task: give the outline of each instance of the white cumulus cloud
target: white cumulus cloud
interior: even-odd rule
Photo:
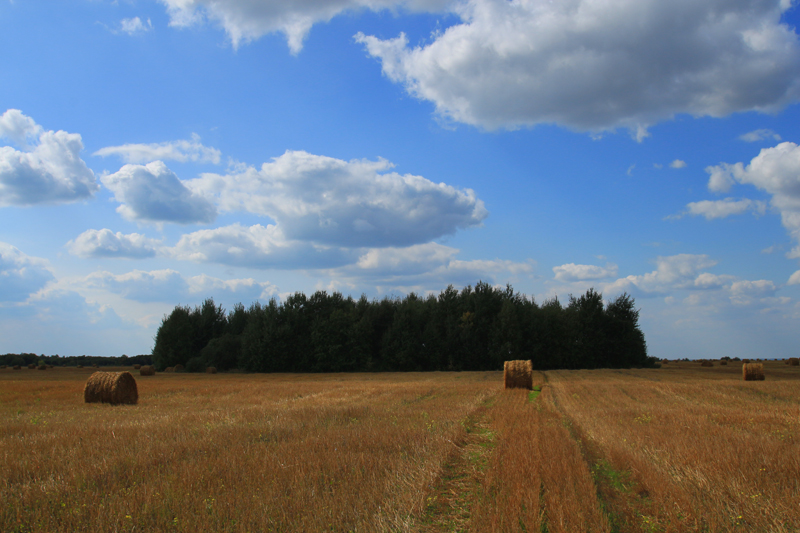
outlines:
[[[782,140],[780,135],[769,129],[758,129],[739,136],[739,139],[746,142],[757,142],[763,140],[774,140],[778,141]]]
[[[433,103],[439,115],[451,120],[488,129],[525,127],[543,123],[557,124],[576,130],[596,133],[621,127],[628,128],[640,140],[647,136],[646,127],[680,113],[718,117],[749,110],[772,111],[797,100],[800,95],[800,49],[795,31],[781,21],[782,14],[792,6],[787,0],[695,0],[689,1],[635,0],[559,0],[464,0],[453,8],[462,21],[435,36],[429,44],[411,47],[404,33],[390,40],[359,34],[355,36],[371,56],[380,60],[384,74],[392,81],[403,84],[410,94]]]
[[[269,33],[280,32],[285,35],[291,52],[295,54],[301,50],[305,38],[313,25],[320,22],[327,22],[340,13],[360,9],[369,9],[375,11],[401,8],[416,11],[441,11],[451,0],[241,0],[160,0],[166,6],[172,26],[183,27],[199,24],[208,19],[222,26],[236,49],[240,44],[257,39]]]
[[[80,157],[83,146],[81,136],[63,131],[44,130],[31,119],[15,109],[8,109],[0,118],[0,138],[7,138],[23,149],[18,151],[10,146],[0,146],[0,206],[67,203],[90,198],[98,188],[94,174]]]
[[[106,228],[99,230],[90,229],[82,233],[74,240],[69,241],[66,246],[71,254],[86,258],[130,258],[134,259],[154,257],[162,241],[148,238],[138,233],[127,234],[115,233]]]
[[[93,155],[104,157],[114,155],[119,156],[125,163],[147,163],[159,160],[164,161],[171,160],[181,162],[194,162],[220,164],[221,152],[216,148],[204,146],[198,134],[192,134],[192,140],[178,140],[161,143],[141,144],[128,144],[103,148],[93,153]]]
[[[10,244],[0,242],[0,307],[4,303],[11,303],[22,302],[45,286],[48,282],[52,281],[54,277],[47,261],[43,259],[29,256]]]
[[[706,255],[686,254],[679,254],[672,256],[661,256],[656,259],[656,270],[643,275],[629,275],[604,286],[604,292],[614,294],[626,291],[630,293],[646,295],[667,293],[676,289],[695,288],[707,288],[711,283],[711,278],[702,277],[701,270],[714,266],[718,263]]]
[[[608,264],[604,267],[593,265],[585,265],[571,263],[553,267],[554,279],[561,281],[567,282],[602,279],[611,278],[617,275],[618,269],[617,265]]]
[[[685,161],[678,159],[676,159],[670,163],[670,167],[674,169],[681,169],[686,167],[687,165]]]
[[[250,167],[241,172],[229,175],[206,174],[186,184],[195,191],[218,201],[221,210],[249,212],[273,218],[287,240],[308,241],[325,245],[352,247],[404,246],[423,243],[481,223],[488,215],[483,203],[471,189],[461,190],[443,183],[434,183],[424,177],[388,171],[393,165],[387,161],[343,160],[296,151],[289,151],[256,169]]]
[[[749,199],[735,200],[732,198],[727,198],[723,200],[694,202],[687,204],[687,208],[686,213],[695,216],[703,216],[708,220],[724,218],[732,215],[736,215],[751,211],[759,215],[763,215],[766,210],[766,203],[759,201],[754,201]]]
[[[152,21],[148,18],[145,23],[138,17],[127,18],[120,20],[120,31],[129,35],[134,35],[151,31],[153,28]]]
[[[782,224],[796,241],[800,241],[800,146],[791,142],[783,142],[774,147],[762,149],[746,166],[741,162],[733,164],[722,163],[705,169],[710,175],[709,190],[720,192],[727,191],[735,183],[751,185],[771,195],[770,205],[781,214]],[[800,255],[800,248],[794,250],[793,255]]]
[[[177,259],[206,263],[215,263],[233,266],[263,269],[276,268],[326,268],[346,264],[355,260],[357,256],[355,252],[338,248],[321,246],[299,241],[287,240],[281,231],[274,225],[263,226],[257,225],[246,227],[236,224],[214,229],[202,230],[183,235],[173,248],[167,249],[163,252]]]
[[[216,217],[216,209],[210,202],[186,188],[181,180],[162,161],[155,161],[144,166],[129,164],[122,167],[118,172],[100,177],[103,185],[113,192],[116,200],[121,204],[116,210],[126,219],[145,222],[172,222],[184,224],[212,222]]]

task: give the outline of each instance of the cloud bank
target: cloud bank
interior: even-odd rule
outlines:
[[[74,202],[92,197],[99,187],[93,173],[79,156],[83,146],[81,136],[63,131],[47,131],[16,109],[8,109],[0,118],[0,138],[9,139],[23,150],[17,150],[9,146],[0,146],[0,206],[25,206]]]
[[[434,103],[437,113],[446,119],[487,129],[516,128],[548,123],[590,133],[628,127],[641,141],[648,126],[680,114],[720,117],[739,111],[773,111],[797,100],[800,93],[800,49],[796,32],[780,22],[782,13],[791,7],[789,0],[695,0],[689,1],[569,0],[550,2],[527,0],[471,0],[458,3],[454,9],[463,22],[448,28],[427,45],[411,47],[404,33],[393,39],[381,39],[359,33],[355,38],[381,63],[384,74],[418,98]]]
[[[91,155],[106,157],[113,155],[119,156],[125,163],[147,163],[159,160],[164,161],[171,160],[181,162],[194,162],[220,164],[221,152],[217,149],[202,145],[200,137],[196,134],[192,134],[192,140],[179,140],[161,143],[141,144],[127,144],[102,148]]]
[[[351,160],[347,161],[300,151],[288,151],[257,169],[250,167],[242,172],[228,175],[208,174],[186,183],[192,190],[216,201],[222,211],[244,211],[269,217],[275,221],[285,239],[311,242],[328,246],[361,247],[405,246],[427,242],[469,227],[478,226],[488,215],[483,203],[471,189],[461,190],[443,183],[434,183],[423,177],[387,171],[393,166],[387,161]]]
[[[154,257],[161,241],[147,238],[143,235],[135,233],[125,235],[120,232],[115,233],[108,229],[95,230],[91,229],[82,233],[74,240],[69,241],[66,246],[71,254],[85,258],[121,258],[140,259]]]

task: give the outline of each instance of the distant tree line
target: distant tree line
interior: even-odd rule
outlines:
[[[189,371],[203,371],[206,366],[255,372],[449,371],[502,369],[504,360],[531,359],[535,369],[619,368],[656,366],[656,359],[648,357],[645,339],[638,323],[639,313],[631,296],[624,294],[605,305],[601,294],[591,289],[578,298],[570,296],[566,306],[554,298],[539,304],[508,287],[501,289],[480,281],[475,287],[468,286],[460,291],[450,286],[437,296],[421,297],[413,292],[402,298],[367,299],[363,294],[358,300],[322,290],[308,296],[298,291],[279,304],[274,298],[264,305],[257,301],[248,308],[237,303],[229,313],[208,298],[198,307],[178,306],[164,318],[156,334],[152,357],[157,370],[181,364]]]
[[[82,355],[80,356],[38,355],[34,353],[20,353],[18,354],[8,353],[4,355],[0,355],[0,365],[4,365],[13,366],[17,365],[24,366],[32,364],[48,364],[54,366],[91,366],[95,364],[99,366],[127,366],[136,364],[147,365],[152,364],[152,357],[148,354],[144,354],[133,356],[122,355],[118,357],[114,356],[92,356]]]

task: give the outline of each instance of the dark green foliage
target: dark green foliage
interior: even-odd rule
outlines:
[[[207,366],[202,357],[193,357],[187,361],[184,370],[185,372],[194,373],[200,373],[204,372]]]
[[[310,296],[297,292],[280,304],[274,298],[264,305],[256,301],[249,309],[238,303],[228,315],[209,298],[199,308],[177,307],[163,321],[154,341],[153,360],[159,369],[180,364],[203,371],[206,366],[260,372],[421,371],[442,370],[499,370],[505,360],[531,359],[535,369],[567,368],[634,367],[654,366],[654,359],[648,357],[644,336],[638,324],[639,313],[631,296],[624,294],[605,306],[601,294],[591,289],[578,298],[570,296],[566,308],[555,298],[540,305],[506,286],[503,290],[482,282],[459,291],[450,286],[438,295],[424,298],[412,292],[404,298],[386,298],[370,302],[364,295],[359,300],[320,290]]]

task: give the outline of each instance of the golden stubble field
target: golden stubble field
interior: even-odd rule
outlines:
[[[542,393],[502,390],[502,372],[354,374],[160,374],[137,378],[140,400],[135,407],[83,403],[82,386],[94,369],[0,370],[0,532],[92,531],[268,531],[299,532],[338,531],[612,532],[639,531],[800,531],[800,368],[777,362],[765,362],[766,382],[742,382],[740,364],[707,368],[683,361],[652,370],[550,371],[533,375]]]

